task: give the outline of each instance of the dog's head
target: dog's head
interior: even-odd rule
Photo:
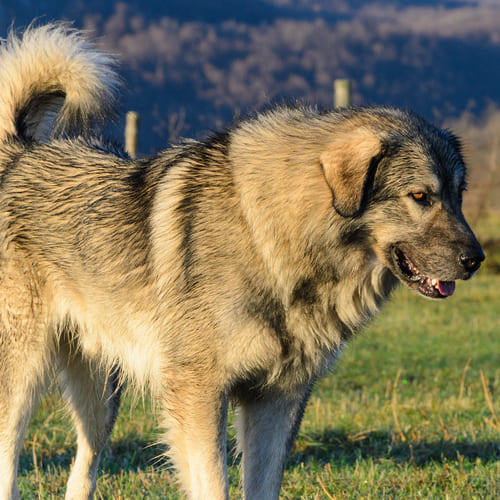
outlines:
[[[454,292],[456,279],[469,279],[478,269],[485,255],[462,214],[462,196],[466,186],[466,170],[458,141],[451,133],[436,128],[414,114],[391,110],[365,111],[346,131],[335,138],[321,156],[323,172],[332,192],[334,209],[344,218],[362,219],[368,229],[370,245],[381,262],[402,282],[425,297],[440,299],[450,296]]]

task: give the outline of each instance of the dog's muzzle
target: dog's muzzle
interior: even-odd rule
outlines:
[[[459,257],[459,261],[461,265],[469,276],[470,277],[478,270],[485,258],[484,252],[481,247],[479,247],[472,251],[462,253]]]

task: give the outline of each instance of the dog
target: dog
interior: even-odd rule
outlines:
[[[150,394],[159,405],[164,440],[184,493],[192,500],[227,499],[226,420],[229,402],[237,406],[237,447],[241,451],[244,499],[278,499],[287,455],[293,445],[313,383],[331,368],[343,346],[377,313],[398,281],[426,298],[441,300],[453,294],[456,279],[467,280],[477,271],[485,255],[460,210],[467,174],[458,139],[409,111],[384,107],[354,108],[325,112],[305,106],[278,106],[243,120],[203,141],[186,141],[149,158],[133,160],[101,137],[101,125],[116,109],[119,83],[112,58],[98,51],[78,32],[60,23],[28,28],[23,35],[11,34],[0,48],[0,441],[1,499],[19,499],[16,472],[23,438],[32,410],[54,376],[69,406],[77,433],[77,452],[68,483],[66,499],[87,499],[93,497],[99,456],[111,432],[118,409],[120,388],[126,380]]]

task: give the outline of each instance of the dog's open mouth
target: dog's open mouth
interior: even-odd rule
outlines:
[[[440,299],[448,297],[454,293],[455,287],[455,281],[448,281],[440,280],[427,276],[420,272],[404,252],[397,247],[393,247],[392,252],[393,259],[398,270],[400,278],[409,286],[416,289],[418,292],[427,297]]]

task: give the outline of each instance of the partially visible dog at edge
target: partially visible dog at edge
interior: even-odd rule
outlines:
[[[246,500],[278,499],[287,455],[293,445],[313,383],[331,368],[344,344],[376,314],[398,281],[422,296],[440,300],[452,295],[456,280],[468,280],[478,269],[485,255],[460,210],[467,174],[457,138],[411,112],[384,107],[358,108],[324,112],[307,107],[277,107],[242,121],[204,141],[187,141],[147,159],[133,160],[100,138],[101,124],[113,115],[119,83],[112,58],[98,50],[78,32],[60,23],[28,28],[21,36],[11,33],[0,49],[0,499],[18,499],[17,469],[23,438],[32,411],[52,379],[58,380],[77,432],[77,453],[67,486],[66,499],[89,499],[94,494],[99,456],[111,431],[118,410],[120,387],[125,381],[150,394],[158,406],[164,441],[183,491],[191,500],[228,499],[226,427],[228,405],[232,402],[237,410],[237,447],[242,456],[242,486]]]

